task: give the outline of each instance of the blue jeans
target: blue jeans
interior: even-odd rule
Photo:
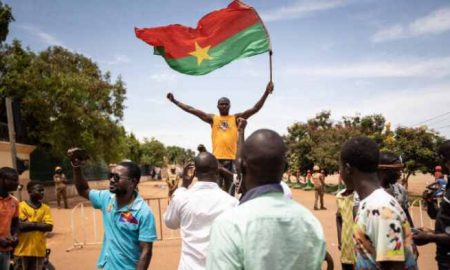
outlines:
[[[9,270],[10,266],[10,251],[0,251],[0,270]]]

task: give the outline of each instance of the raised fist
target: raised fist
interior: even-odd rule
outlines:
[[[174,95],[172,93],[168,93],[167,95],[167,99],[168,99],[172,102],[174,102]]]

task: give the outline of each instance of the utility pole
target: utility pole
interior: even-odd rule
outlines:
[[[10,97],[6,97],[5,100],[7,116],[8,128],[9,135],[10,149],[11,156],[12,166],[15,170],[17,170],[17,166],[16,157],[17,156],[16,149],[15,134],[14,121],[14,117],[12,107],[12,100]],[[22,201],[21,190],[18,190],[18,197],[19,201]]]

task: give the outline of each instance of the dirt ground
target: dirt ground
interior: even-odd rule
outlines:
[[[48,246],[52,251],[50,260],[57,270],[94,270],[100,250],[103,232],[100,212],[92,209],[87,202],[82,209],[79,203],[86,201],[78,197],[70,200],[71,209],[57,209],[54,202],[50,202],[54,221],[54,232],[49,236]],[[167,188],[162,182],[143,182],[139,187],[141,195],[145,198],[154,198],[149,203],[155,215],[158,233],[160,240],[154,243],[152,262],[149,269],[162,270],[168,270],[177,269],[181,244],[178,231],[172,231],[164,227],[163,223],[159,218],[164,212],[167,206]],[[335,263],[335,269],[340,269],[335,221],[336,205],[334,196],[330,194],[325,194],[325,205],[329,210],[313,211],[314,195],[313,191],[293,190],[293,196],[295,200],[309,209],[320,221],[323,227],[327,243],[327,249],[332,256]],[[437,268],[434,258],[435,250],[434,244],[419,248],[419,269],[433,270]],[[430,176],[416,176],[410,180],[410,191],[414,194],[421,194],[427,182],[432,181]],[[421,214],[418,207],[414,207],[412,213],[416,226],[421,226]],[[422,214],[423,226],[431,227],[432,223],[424,211]],[[89,243],[81,247],[74,247],[74,238],[78,242],[84,242]],[[335,182],[335,177],[329,177],[326,182]]]

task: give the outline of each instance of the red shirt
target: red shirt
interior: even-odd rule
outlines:
[[[11,227],[12,219],[19,216],[19,203],[17,199],[13,196],[9,194],[6,198],[0,197],[0,237],[6,237],[11,236]],[[12,248],[4,248],[0,247],[0,251],[5,251],[12,250]]]

